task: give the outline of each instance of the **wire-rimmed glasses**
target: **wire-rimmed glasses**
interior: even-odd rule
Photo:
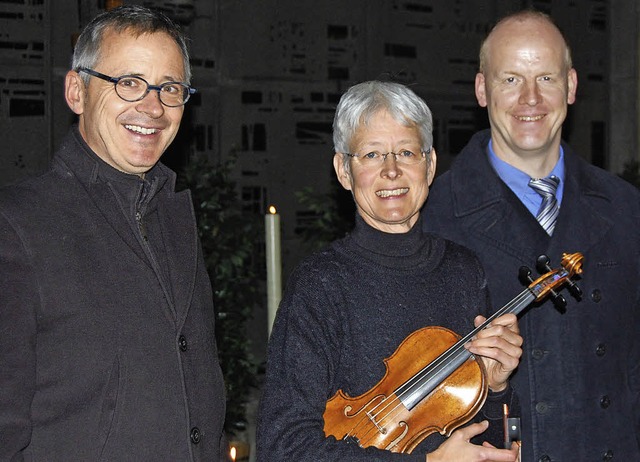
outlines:
[[[416,165],[422,162],[426,159],[426,155],[432,150],[421,150],[419,154],[407,149],[402,149],[397,152],[390,152],[382,153],[378,151],[372,151],[365,154],[347,153],[343,153],[346,155],[357,160],[357,161],[362,167],[369,168],[377,168],[383,165],[389,155],[392,155],[397,163],[405,165]]]

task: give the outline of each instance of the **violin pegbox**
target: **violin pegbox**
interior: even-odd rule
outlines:
[[[551,267],[549,258],[545,255],[540,255],[537,259],[536,266],[541,276],[534,280],[531,276],[531,270],[525,266],[521,267],[519,271],[519,278],[529,289],[534,295],[537,302],[549,294],[555,307],[563,314],[566,310],[566,299],[555,290],[566,284],[571,295],[579,301],[582,295],[581,289],[577,286],[573,280],[575,277],[579,277],[582,273],[582,264],[584,257],[580,252],[569,254],[564,252],[560,268],[554,269]]]

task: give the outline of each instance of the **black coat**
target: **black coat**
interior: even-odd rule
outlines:
[[[226,451],[223,435],[225,401],[214,336],[214,315],[210,282],[204,266],[189,192],[174,193],[175,174],[159,163],[150,173],[157,189],[147,200],[143,221],[149,228],[148,241],[137,230],[124,192],[131,189],[127,182],[141,179],[118,172],[94,156],[74,127],[55,156],[51,170],[37,178],[0,192],[0,460],[69,461],[165,461],[218,460]]]
[[[579,285],[585,293],[580,303],[567,294],[568,306],[563,314],[548,301],[524,313],[519,323],[524,341],[524,356],[512,382],[520,398],[523,414],[523,461],[574,461],[617,460],[640,460],[639,434],[640,356],[640,192],[620,179],[588,164],[564,144],[566,179],[560,213],[553,237],[547,236],[534,217],[491,168],[486,152],[490,132],[484,131],[475,135],[454,162],[450,170],[439,177],[434,184],[423,213],[425,228],[470,248],[480,257],[488,277],[491,296],[497,309],[523,289],[517,275],[522,264],[534,268],[536,257],[544,253],[552,259],[552,266],[558,266],[563,252],[582,252],[584,256],[584,273]]]

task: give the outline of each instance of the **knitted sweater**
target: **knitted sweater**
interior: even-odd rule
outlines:
[[[406,234],[389,234],[373,229],[357,216],[354,232],[303,261],[292,273],[277,314],[269,344],[266,378],[258,419],[257,456],[259,462],[284,461],[424,461],[424,454],[438,447],[444,439],[438,434],[431,435],[409,455],[392,453],[374,448],[363,448],[324,435],[323,414],[327,400],[340,389],[352,398],[363,394],[379,382],[385,374],[384,358],[389,358],[409,334],[424,326],[443,326],[463,335],[473,329],[473,318],[488,311],[488,294],[484,274],[477,260],[470,251],[451,242],[426,233],[416,226]],[[510,387],[506,393],[491,394],[476,421],[491,417],[501,421],[502,400],[511,403],[512,393]]]

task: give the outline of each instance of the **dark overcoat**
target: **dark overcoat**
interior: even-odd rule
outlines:
[[[563,252],[582,252],[584,256],[583,277],[578,283],[584,294],[580,302],[566,294],[568,305],[565,312],[558,311],[549,300],[524,313],[519,323],[524,341],[524,355],[512,382],[520,398],[523,414],[523,461],[561,461],[640,460],[639,434],[640,358],[638,340],[640,336],[640,191],[619,178],[587,163],[564,144],[566,179],[559,218],[552,238],[548,236],[533,216],[493,170],[487,158],[488,130],[475,135],[456,159],[450,169],[435,181],[423,214],[425,228],[470,248],[480,257],[488,276],[490,292],[496,310],[524,289],[518,278],[518,269],[524,265],[535,268],[536,256],[548,254],[554,267],[558,266]]]
[[[150,201],[142,221],[150,226],[149,242],[136,232],[127,214],[131,211],[116,191],[117,174],[103,175],[110,168],[94,155],[74,127],[53,159],[51,170],[39,177],[1,191],[0,201],[0,460],[48,461],[218,461],[226,451],[223,435],[225,404],[222,379],[214,337],[214,315],[210,283],[205,267],[196,229],[189,191],[174,193],[175,174],[159,163],[154,169],[161,185]]]

